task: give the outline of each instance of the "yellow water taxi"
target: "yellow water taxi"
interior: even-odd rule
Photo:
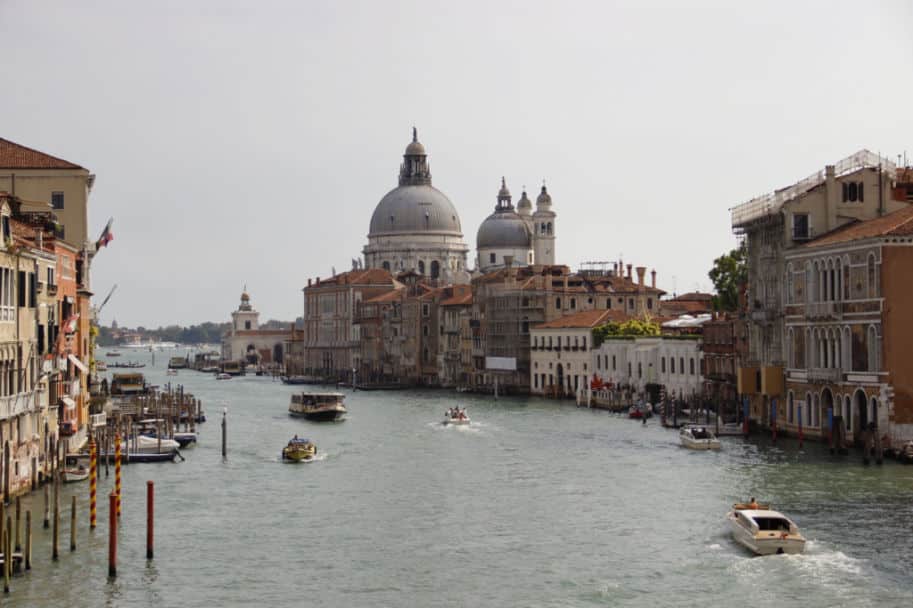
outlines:
[[[298,438],[296,434],[282,450],[282,459],[287,461],[298,462],[310,460],[316,456],[317,449],[315,444],[306,439]]]

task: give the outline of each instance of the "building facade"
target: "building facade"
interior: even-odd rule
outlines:
[[[239,307],[231,313],[232,325],[222,338],[222,361],[241,361],[244,365],[278,367],[284,366],[286,353],[290,343],[294,341],[293,327],[279,330],[271,329],[260,329],[259,312],[253,308],[250,302],[250,296],[246,290],[241,294]]]
[[[890,214],[863,222],[852,223],[788,252],[785,258],[786,400],[779,414],[780,427],[796,433],[801,423],[806,436],[826,437],[832,432],[831,421],[845,433],[848,442],[860,444],[866,431],[876,428],[894,446],[913,438],[913,361],[909,356],[909,346],[913,341],[913,292],[909,281],[913,273],[913,207],[907,207]]]
[[[784,370],[786,364],[784,306],[786,253],[818,236],[827,233],[851,222],[875,218],[908,205],[907,201],[896,198],[897,172],[893,162],[863,150],[798,182],[732,208],[732,226],[735,233],[745,238],[748,274],[747,303],[748,355],[739,372],[739,392],[749,399],[751,417],[767,425],[773,418],[771,412],[774,402],[782,404],[784,397]]]

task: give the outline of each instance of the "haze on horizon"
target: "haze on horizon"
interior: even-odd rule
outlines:
[[[0,66],[0,136],[82,165],[98,176],[90,200],[90,229],[98,234],[113,216],[115,240],[94,259],[92,289],[101,299],[116,282],[118,290],[102,313],[101,323],[148,327],[228,320],[245,283],[262,318],[292,320],[302,314],[301,289],[309,278],[347,270],[364,245],[372,210],[393,186],[413,124],[428,152],[434,183],[456,204],[472,259],[478,225],[493,209],[502,174],[517,200],[524,184],[533,196],[545,179],[555,202],[558,262],[577,268],[582,261],[619,259],[658,270],[658,286],[670,292],[712,289],[707,274],[713,259],[734,246],[728,209],[761,193],[785,186],[864,147],[892,158],[911,151],[913,82],[905,76],[913,59],[913,4],[904,1],[803,3],[659,2],[223,2],[40,2],[7,0],[0,5],[0,36],[7,52]]]

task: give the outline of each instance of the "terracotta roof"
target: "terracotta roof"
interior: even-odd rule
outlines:
[[[345,284],[354,285],[394,285],[396,283],[389,271],[382,269],[359,269],[341,273],[331,277],[323,279],[319,279],[319,284],[315,282],[309,287],[321,287],[327,285],[341,285]]]
[[[534,329],[580,328],[592,328],[601,325],[610,321],[624,321],[629,319],[628,315],[616,310],[588,310],[563,316],[552,321],[535,326]]]
[[[913,204],[892,213],[878,218],[865,221],[858,221],[836,229],[817,238],[803,245],[802,248],[811,248],[869,238],[888,236],[913,236]]]
[[[84,169],[83,167],[67,161],[27,147],[5,139],[0,138],[0,168],[5,169]]]
[[[363,303],[383,303],[397,301],[401,298],[401,294],[402,288],[398,286],[398,288],[374,297],[364,301]]]

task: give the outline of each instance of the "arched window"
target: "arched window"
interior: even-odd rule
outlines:
[[[384,261],[382,264],[382,268],[387,271],[389,272],[391,268],[390,265],[391,264],[387,261]]]
[[[679,368],[680,372],[679,373],[683,375],[685,374],[684,357],[680,357],[679,362]]]
[[[638,378],[642,378],[642,363],[640,362],[638,362]]]
[[[553,230],[553,227],[551,222],[548,222],[547,227],[547,234],[551,235]]]
[[[843,300],[850,300],[850,272],[849,261],[845,260],[842,267],[842,278]]]
[[[695,375],[695,361],[693,357],[689,359],[689,367],[690,375]]]
[[[556,309],[560,310],[561,308],[561,299],[560,297],[555,299],[555,305]]]
[[[791,391],[788,393],[788,397],[787,420],[791,425],[794,421],[794,397]]]
[[[868,329],[868,371],[876,372],[879,371],[880,363],[880,346],[876,327],[871,325]]]
[[[432,279],[437,279],[440,274],[440,266],[439,261],[435,260],[431,262],[430,269],[430,275]]]
[[[661,357],[661,373],[663,373],[663,375],[666,371],[666,361],[665,357]]]
[[[570,309],[576,309],[576,298],[570,298]]]
[[[673,374],[675,373],[675,359],[674,357],[670,357],[670,373]]]
[[[810,304],[813,300],[814,286],[814,274],[811,262],[806,262],[805,279],[805,302]]]
[[[425,273],[425,264],[423,260],[418,261],[418,273],[422,275],[426,274]]]

